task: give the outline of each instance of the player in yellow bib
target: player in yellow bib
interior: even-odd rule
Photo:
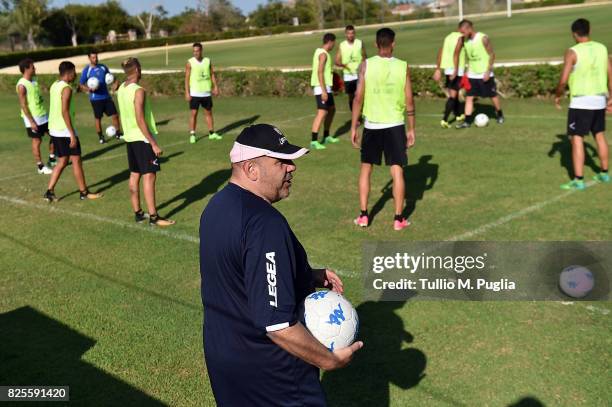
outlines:
[[[128,167],[130,172],[129,187],[131,202],[137,224],[146,220],[146,216],[140,206],[140,179],[143,178],[143,184],[144,196],[148,211],[150,225],[159,226],[172,226],[174,221],[159,216],[156,206],[155,193],[156,174],[160,169],[159,158],[163,153],[156,140],[157,130],[155,121],[145,89],[138,84],[141,78],[141,66],[138,58],[128,58],[121,64],[126,76],[125,82],[120,85],[118,92],[118,101],[124,132],[124,140],[127,146]]]
[[[361,164],[359,180],[359,199],[361,213],[353,222],[360,227],[367,227],[370,222],[367,206],[370,189],[370,181],[373,165],[381,165],[383,152],[385,163],[389,167],[392,178],[392,191],[395,207],[393,226],[394,230],[398,231],[408,227],[410,223],[404,215],[405,187],[403,168],[407,163],[407,149],[415,144],[415,109],[409,68],[406,62],[393,57],[395,42],[395,33],[390,28],[381,28],[376,34],[377,55],[368,59],[361,64],[359,79],[352,115],[351,132],[351,140],[355,148],[359,148],[357,129],[363,105],[364,127],[361,143]],[[409,129],[405,130],[405,120],[407,116]]]
[[[433,78],[436,81],[441,81],[443,71],[445,78],[445,86],[447,90],[447,99],[443,116],[440,124],[442,128],[451,128],[448,119],[452,111],[454,114],[455,120],[459,122],[463,121],[465,117],[461,112],[461,107],[458,96],[465,67],[465,50],[461,49],[460,54],[455,59],[455,51],[457,47],[461,48],[463,38],[461,32],[457,29],[446,36],[440,49],[437,56],[437,63]]]
[[[81,148],[78,136],[74,126],[74,103],[72,86],[76,77],[75,65],[69,61],[64,61],[59,64],[59,79],[52,84],[49,91],[50,102],[48,127],[58,160],[57,164],[54,168],[48,184],[48,188],[43,197],[50,203],[58,200],[54,192],[55,187],[63,171],[70,160],[73,172],[80,194],[80,200],[91,200],[101,198],[101,194],[89,192],[86,182],[81,157]]]
[[[463,36],[462,42],[457,44],[455,52],[454,58],[459,60],[461,51],[465,49],[466,69],[463,75],[468,77],[470,88],[466,89],[465,112],[465,121],[457,125],[456,128],[461,129],[470,127],[474,120],[474,97],[487,98],[491,98],[493,104],[496,112],[496,120],[498,124],[503,124],[505,121],[496,87],[493,70],[495,55],[492,45],[487,35],[481,32],[475,32],[472,21],[466,20],[462,20],[459,24],[459,29]]]
[[[333,63],[329,54],[335,45],[336,36],[332,33],[326,33],[323,37],[323,43],[322,47],[316,49],[313,55],[311,75],[311,85],[315,97],[317,108],[317,112],[312,125],[311,132],[312,130],[310,148],[314,150],[321,150],[326,148],[325,144],[332,143],[337,143],[339,140],[329,134],[331,125],[335,114],[335,105],[332,91],[333,79],[332,67]],[[322,144],[318,140],[318,134],[322,123],[324,127],[324,135]]]
[[[44,165],[41,158],[40,149],[42,138],[45,133],[49,134],[48,127],[48,116],[40,90],[38,83],[35,77],[36,73],[33,59],[27,58],[19,62],[19,68],[22,76],[17,83],[16,88],[21,109],[21,114],[27,133],[31,140],[31,150],[37,165],[37,172],[40,174],[51,174],[51,169],[56,163],[53,144],[51,139],[49,139],[49,159],[46,166]]]
[[[214,131],[214,120],[212,111],[213,105],[212,96],[218,96],[219,92],[216,78],[210,58],[203,56],[203,47],[201,43],[193,43],[193,57],[188,60],[185,69],[185,99],[189,102],[190,114],[189,124],[190,130],[190,143],[194,144],[197,140],[196,136],[197,114],[200,106],[204,107],[205,116],[209,132],[208,136],[210,140],[219,140],[223,138]]]
[[[352,107],[357,85],[360,63],[367,58],[365,48],[361,40],[357,39],[355,29],[353,25],[348,25],[345,29],[345,34],[346,40],[341,42],[335,58],[335,65],[343,69],[343,78],[345,91],[348,96],[349,109],[352,111]]]
[[[588,20],[580,18],[572,23],[571,30],[576,44],[565,52],[564,65],[559,83],[556,92],[555,103],[557,108],[561,110],[560,99],[564,94],[566,87],[569,83],[570,101],[567,124],[567,133],[571,141],[574,178],[570,182],[560,185],[563,190],[583,190],[587,187],[584,182],[584,165],[585,155],[583,138],[591,132],[595,137],[601,168],[600,172],[592,178],[597,182],[610,183],[608,161],[609,157],[608,146],[605,136],[606,112],[612,113],[612,64],[609,58],[607,49],[603,44],[590,40],[590,24]]]

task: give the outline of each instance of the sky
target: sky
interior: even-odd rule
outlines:
[[[198,5],[198,0],[142,0],[138,1],[130,0],[119,0],[119,4],[131,14],[137,14],[160,4],[172,15],[182,12],[187,7],[194,8]],[[234,5],[242,9],[245,15],[256,8],[258,4],[264,4],[267,0],[231,0]],[[99,4],[104,2],[104,0],[51,0],[51,7],[61,7],[67,4]]]

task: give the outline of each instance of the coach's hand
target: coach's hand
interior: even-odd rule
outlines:
[[[161,148],[155,143],[151,145],[152,148],[154,153],[157,157],[161,156],[163,152]]]
[[[406,132],[407,142],[407,148],[411,148],[415,143],[415,138],[416,138],[414,129],[411,129]]]
[[[70,141],[69,146],[72,150],[73,149],[77,147],[77,140],[75,136],[73,135],[70,136]]]
[[[441,79],[441,70],[438,68],[436,68],[435,72],[434,70],[433,79],[434,81],[439,82]]]
[[[38,133],[39,127],[38,129],[38,125],[34,122],[36,121],[32,121],[30,122],[31,124],[31,129],[34,133]]]
[[[608,102],[606,109],[607,114],[608,113],[612,113],[612,99],[609,99]]]
[[[321,95],[321,99],[324,103],[328,101],[328,94],[326,90],[323,90],[322,94]]]
[[[190,94],[186,93],[185,96],[185,100],[189,102],[190,102],[192,98]]]
[[[340,349],[334,351],[333,354],[335,358],[335,362],[332,368],[326,370],[334,370],[339,369],[344,367],[350,363],[353,357],[355,352],[356,352],[363,347],[363,341],[357,341],[348,347]]]
[[[212,95],[214,96],[218,96],[220,92],[219,91],[218,87],[214,87],[212,91]]]
[[[326,288],[336,292],[343,295],[343,284],[339,276],[332,270],[328,269],[318,270],[317,271],[314,277],[314,281],[317,287]]]
[[[555,107],[559,110],[563,109],[562,108],[560,102],[560,98],[559,96],[555,96],[554,101]]]
[[[485,74],[484,72],[483,81],[486,82],[490,79],[490,72],[486,72]]]

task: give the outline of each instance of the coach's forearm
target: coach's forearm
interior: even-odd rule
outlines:
[[[294,325],[280,330],[268,333],[268,337],[276,344],[289,353],[321,369],[328,370],[334,369],[337,365],[337,360],[336,356],[321,344],[302,324],[298,322]]]

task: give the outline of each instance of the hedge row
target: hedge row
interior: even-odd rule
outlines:
[[[287,97],[311,95],[310,72],[249,71],[218,71],[217,75],[222,96],[268,96]],[[498,89],[503,96],[524,98],[541,96],[546,97],[554,93],[561,70],[561,66],[540,65],[515,67],[497,68],[495,72]],[[142,81],[145,88],[153,95],[178,96],[184,95],[184,77],[180,72],[171,74],[145,75]],[[440,84],[431,79],[433,73],[433,69],[413,68],[412,73],[413,88],[415,95],[422,97],[444,97],[444,92]],[[0,91],[14,91],[19,75],[0,75]],[[55,75],[39,75],[38,79],[42,89],[46,92],[51,83],[56,79]],[[118,75],[118,79],[122,81],[122,75]]]
[[[148,40],[122,41],[111,44],[110,43],[97,45],[91,44],[87,44],[74,47],[70,46],[40,49],[35,51],[24,51],[5,53],[0,53],[0,68],[4,67],[17,65],[19,61],[26,57],[31,58],[35,61],[39,61],[51,59],[64,58],[77,55],[83,55],[94,49],[103,52],[143,48],[148,47],[164,46],[166,44],[170,45],[226,39],[239,38],[277,34],[291,32],[302,31],[316,28],[313,26],[303,26],[281,26],[257,29],[247,29],[219,32],[212,32],[196,34],[174,36],[165,38],[157,38]]]

